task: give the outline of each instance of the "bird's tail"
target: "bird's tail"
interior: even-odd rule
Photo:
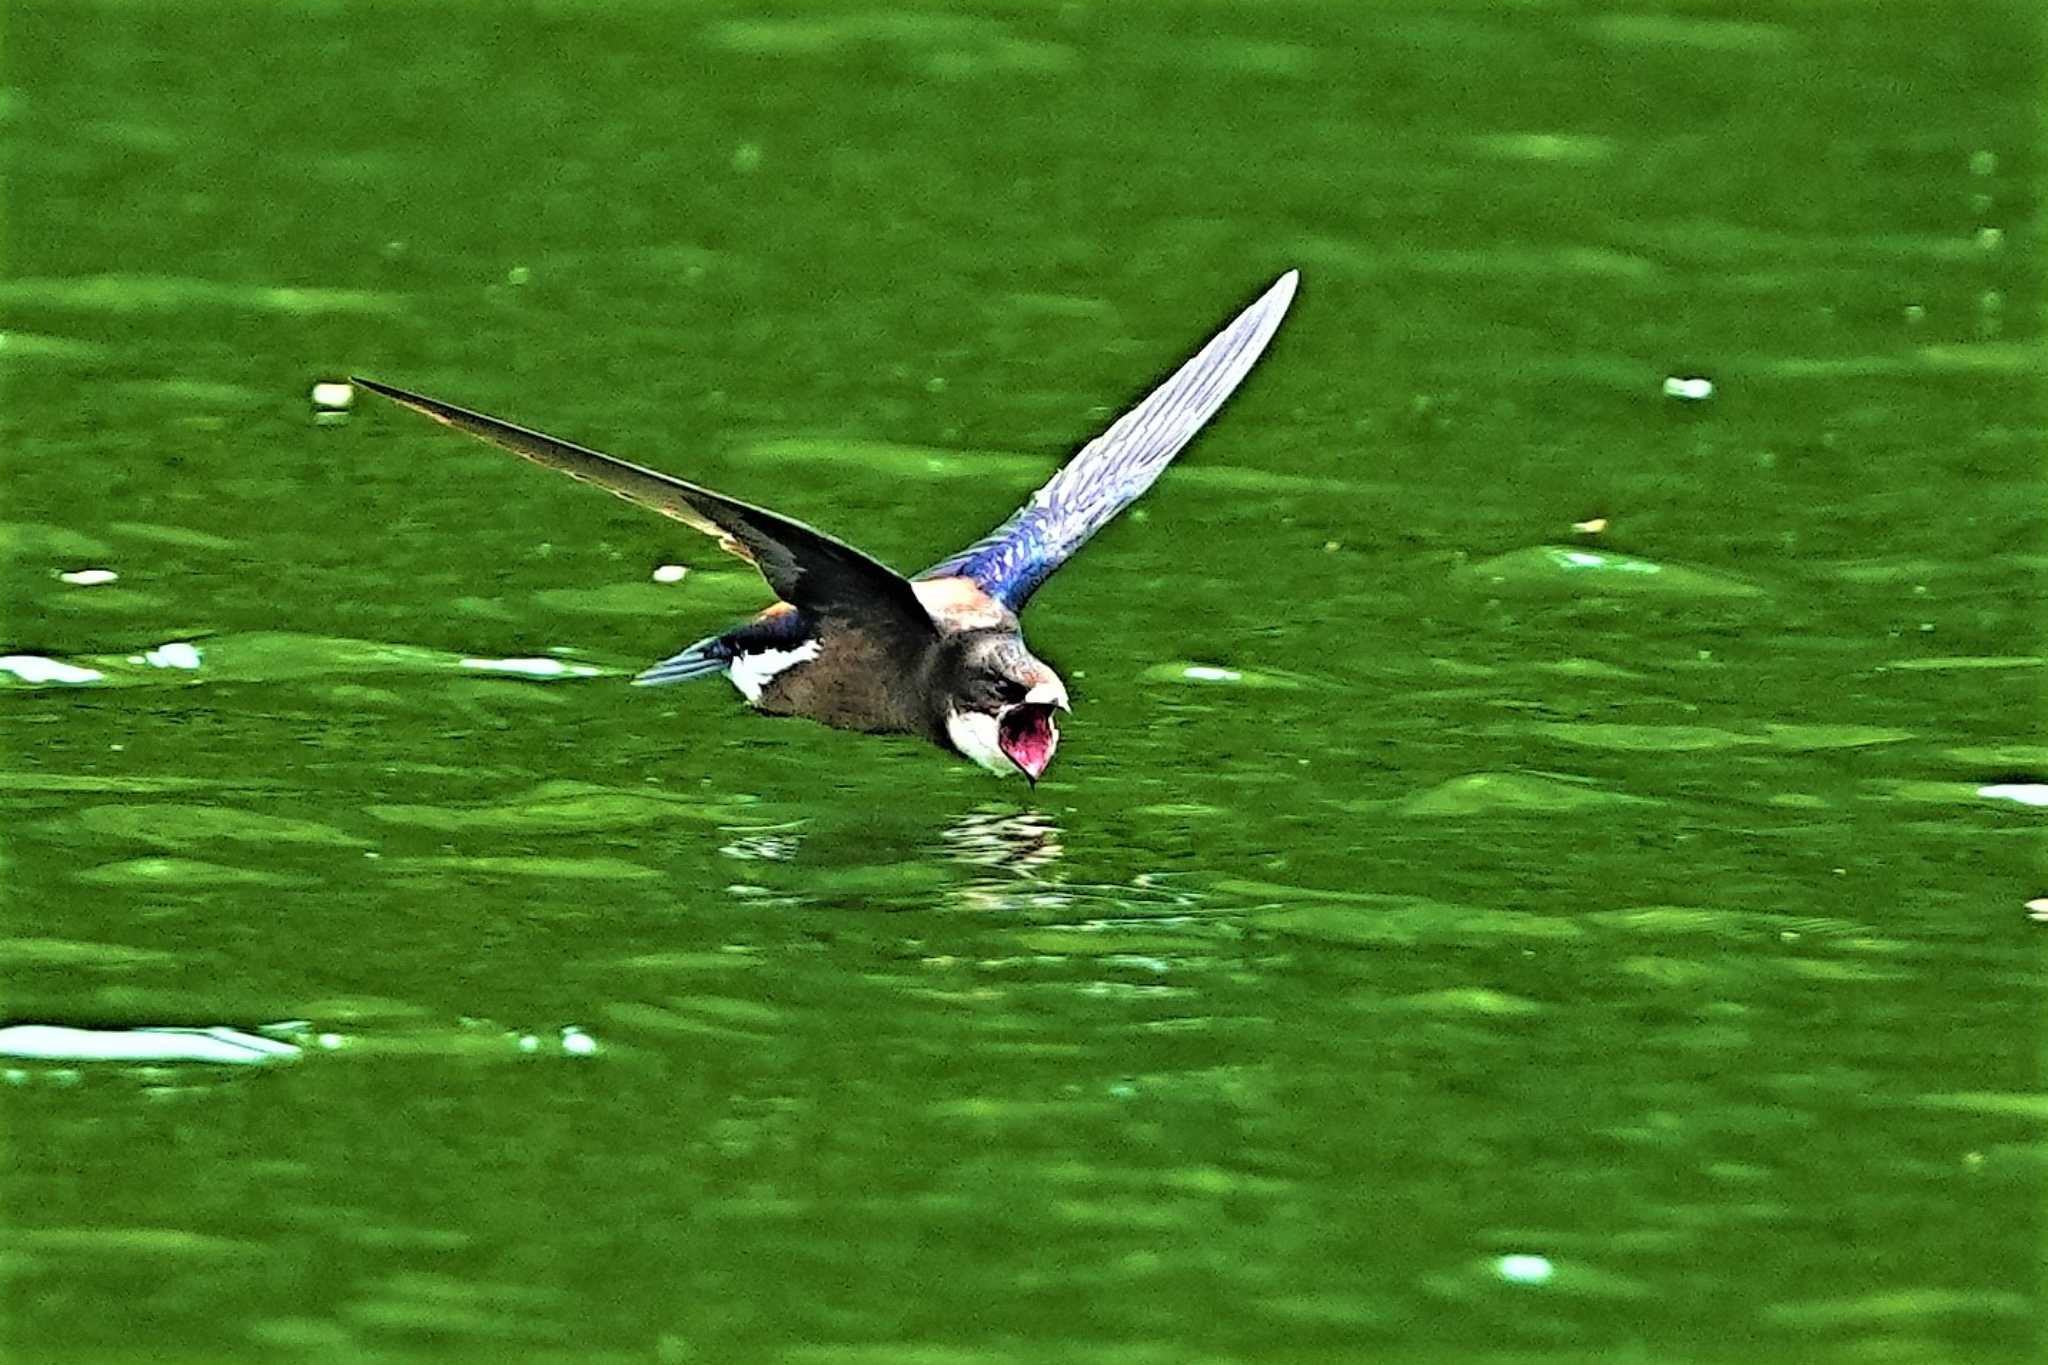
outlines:
[[[633,679],[633,684],[647,686],[673,684],[724,673],[731,662],[734,651],[723,636],[714,636],[700,640],[682,651],[647,668]]]

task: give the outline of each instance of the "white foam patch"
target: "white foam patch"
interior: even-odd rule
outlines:
[[[204,1028],[171,1027],[124,1030],[98,1030],[63,1026],[27,1024],[0,1029],[0,1055],[30,1060],[80,1062],[206,1062],[230,1064],[252,1064],[295,1059],[301,1054],[298,1046],[226,1027]]]
[[[102,680],[105,675],[98,670],[73,665],[59,660],[33,655],[0,656],[0,673],[11,673],[23,682],[30,684],[55,683],[74,685],[88,684]]]
[[[196,670],[201,666],[202,660],[200,651],[188,642],[172,642],[148,651],[141,657],[141,661],[155,667],[183,670]]]
[[[790,668],[816,658],[820,650],[820,642],[812,639],[792,650],[764,650],[737,655],[728,666],[728,675],[734,686],[751,702],[758,701],[766,687],[779,675]]]
[[[460,661],[460,667],[485,672],[540,678],[598,676],[602,670],[586,665],[568,664],[556,659],[541,657],[495,659],[465,658]]]

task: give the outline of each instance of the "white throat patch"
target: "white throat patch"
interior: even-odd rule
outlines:
[[[820,651],[820,641],[812,639],[791,650],[764,650],[736,655],[728,666],[727,673],[730,680],[749,702],[758,702],[764,690],[775,678],[788,669],[816,658]]]
[[[1001,775],[1018,773],[1017,765],[1000,749],[998,721],[993,714],[975,711],[965,712],[949,709],[946,720],[947,732],[953,744],[961,753],[989,771]]]

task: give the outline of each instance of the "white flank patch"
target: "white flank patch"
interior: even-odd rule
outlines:
[[[986,769],[1000,776],[1018,772],[1017,766],[1000,747],[998,719],[990,713],[949,710],[946,722],[947,732],[955,747],[964,755]]]
[[[816,658],[820,650],[820,641],[811,640],[792,650],[765,650],[737,655],[728,666],[727,673],[733,684],[749,702],[757,702],[770,682],[789,668]]]

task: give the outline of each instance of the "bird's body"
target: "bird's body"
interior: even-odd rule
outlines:
[[[755,708],[859,731],[919,734],[996,772],[1021,772],[1035,783],[1058,746],[1054,712],[1069,708],[1065,684],[1024,646],[1017,613],[1046,577],[1155,479],[1239,384],[1274,333],[1292,298],[1297,277],[1290,271],[1148,397],[1079,453],[998,530],[915,578],[907,580],[860,552],[802,524],[681,480],[430,398],[367,380],[354,381],[426,415],[706,532],[759,569],[779,600],[747,623],[697,642],[645,671],[635,681],[649,686],[724,674]]]

